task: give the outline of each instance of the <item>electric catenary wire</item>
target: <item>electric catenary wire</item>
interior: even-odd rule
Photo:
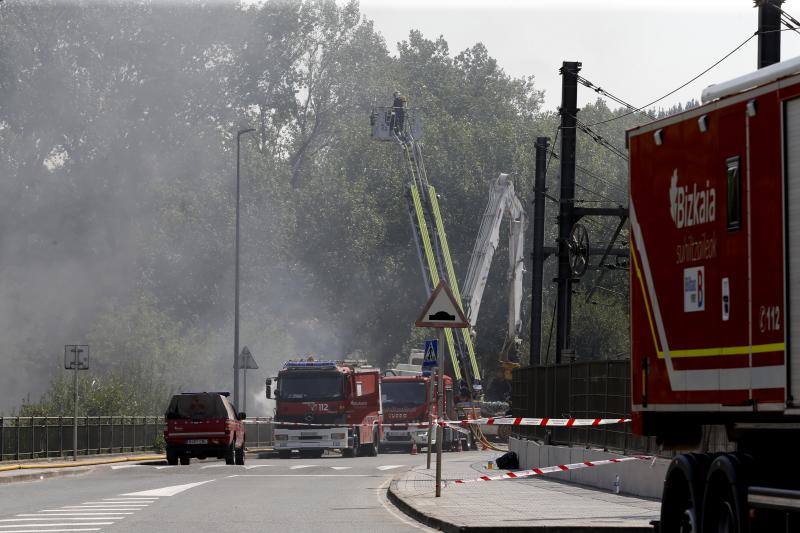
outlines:
[[[612,118],[590,124],[587,126],[594,126],[611,122],[641,111],[663,100],[689,85],[716,67],[747,44],[751,40],[760,33],[756,31],[721,58],[698,74],[674,89],[660,97],[642,106]]]

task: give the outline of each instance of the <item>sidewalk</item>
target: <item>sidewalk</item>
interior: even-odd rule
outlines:
[[[512,530],[578,532],[582,533],[620,531],[628,533],[653,532],[650,521],[658,519],[660,502],[652,501],[568,484],[537,477],[456,485],[451,482],[444,486],[441,498],[435,498],[435,468],[426,471],[424,465],[399,475],[390,483],[388,498],[407,514],[426,525],[446,531],[499,531]],[[474,478],[484,474],[495,475],[504,471],[486,469],[487,462],[499,456],[498,452],[471,452],[462,459],[449,453],[443,465],[443,479],[449,480]]]

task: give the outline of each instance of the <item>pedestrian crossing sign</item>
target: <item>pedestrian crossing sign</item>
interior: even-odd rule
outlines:
[[[432,340],[425,340],[423,366],[424,367],[436,366],[438,361],[438,341],[434,339]]]

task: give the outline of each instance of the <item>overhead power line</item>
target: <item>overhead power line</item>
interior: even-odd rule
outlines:
[[[716,67],[747,44],[751,40],[758,35],[759,31],[756,31],[718,60],[698,74],[662,96],[644,105],[612,118],[590,124],[587,126],[594,126],[611,122],[625,117],[635,113],[640,112],[663,100],[689,85]]]
[[[627,161],[629,156],[621,149],[618,148],[600,134],[593,130],[587,125],[575,117],[577,128],[584,132],[598,144],[604,147],[612,153]]]

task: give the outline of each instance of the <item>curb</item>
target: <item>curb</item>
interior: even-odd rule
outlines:
[[[81,468],[83,469],[67,470],[59,470],[37,473],[28,473],[12,476],[0,477],[0,485],[4,485],[19,482],[24,482],[37,481],[52,478],[83,475],[91,471],[87,468]]]
[[[651,527],[609,527],[587,526],[521,526],[508,526],[504,527],[459,525],[439,519],[434,516],[421,512],[394,491],[399,478],[395,477],[391,482],[387,490],[387,499],[406,515],[424,525],[448,533],[484,532],[517,533],[522,531],[556,533],[610,533],[614,532],[627,533],[652,533],[656,531]]]
[[[36,469],[52,469],[71,468],[85,466],[90,466],[125,462],[142,461],[165,460],[165,455],[144,455],[142,456],[130,456],[77,462],[59,463],[31,463],[0,466],[0,472],[17,470]]]

